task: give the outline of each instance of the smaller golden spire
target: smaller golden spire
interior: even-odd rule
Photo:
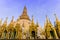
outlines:
[[[12,19],[9,25],[7,25],[11,27],[14,26],[14,16],[12,16]]]
[[[32,15],[32,22],[34,25],[34,17]]]
[[[14,27],[15,23],[14,20],[14,16],[12,16],[12,19],[8,26],[8,30],[11,29],[13,30],[15,26]]]
[[[45,30],[48,23],[48,18],[46,14],[46,23],[45,21],[44,25]]]
[[[50,21],[50,18],[49,20],[46,14],[46,20],[45,25],[44,23],[45,28],[49,26],[53,26],[52,25]]]
[[[31,26],[34,27],[35,26],[34,21],[34,17],[32,16]]]
[[[50,32],[51,31],[52,31],[53,26],[47,16],[46,14],[46,23],[44,24],[45,28],[44,26],[45,34],[46,38],[50,38],[47,36],[51,35],[52,36]]]
[[[3,27],[5,28],[2,29],[6,28],[7,24],[8,17],[7,16],[2,26]]]
[[[11,22],[15,21],[14,20],[14,16],[12,16],[12,18]]]

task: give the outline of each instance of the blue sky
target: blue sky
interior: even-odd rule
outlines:
[[[0,18],[4,19],[3,20],[3,22],[8,15],[8,21],[9,23],[13,15],[16,21],[17,17],[18,19],[18,15],[19,17],[22,13],[24,7],[26,4],[28,14],[31,20],[32,16],[33,14],[34,16],[34,21],[36,22],[38,18],[39,26],[40,24],[43,28],[44,24],[44,23],[46,19],[46,15],[48,15],[48,18],[51,20],[52,24],[54,23],[55,19],[54,12],[58,17],[60,20],[60,0],[0,0]]]

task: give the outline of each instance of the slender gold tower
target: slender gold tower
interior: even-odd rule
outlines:
[[[2,26],[2,19],[0,19],[0,39],[2,35],[2,28],[1,30]]]
[[[7,36],[7,21],[8,17],[7,16],[2,26],[2,31],[1,29],[2,33],[2,37],[0,38],[5,38],[6,40]]]
[[[20,25],[19,21],[18,19],[15,27],[16,31],[16,39],[22,39],[22,29]]]
[[[54,14],[56,19],[55,24],[55,28],[58,36],[60,39],[60,21],[59,21],[57,16],[55,15],[57,14]]]
[[[37,28],[35,24],[34,23],[34,19],[32,15],[32,20],[31,24],[29,28],[30,36],[31,39],[36,39],[37,33]]]
[[[15,24],[14,20],[14,16],[12,16],[12,19],[9,25],[8,26],[8,39],[14,39],[14,24],[15,26],[14,22]]]

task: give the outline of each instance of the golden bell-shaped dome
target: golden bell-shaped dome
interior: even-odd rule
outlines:
[[[23,11],[23,12],[21,16],[20,15],[20,19],[25,19],[30,20],[28,15],[27,14],[27,9],[25,5]]]

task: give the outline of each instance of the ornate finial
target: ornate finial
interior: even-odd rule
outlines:
[[[25,9],[27,9],[25,5],[24,8]]]
[[[34,22],[34,18],[32,14],[32,22]]]
[[[46,21],[47,23],[51,23],[50,20],[50,18],[49,20],[47,14],[46,16]]]
[[[57,22],[58,20],[58,19],[55,13],[54,15],[56,19]]]
[[[18,22],[20,19],[20,15],[17,20]]]
[[[14,16],[12,16],[12,18],[11,22],[13,22],[14,18]]]
[[[23,15],[27,15],[27,10],[26,6],[24,6],[23,13]]]
[[[46,22],[48,22],[48,16],[46,14]]]
[[[34,17],[32,15],[32,25],[34,25]]]
[[[56,17],[56,14],[53,15]]]
[[[4,22],[5,23],[7,23],[8,18],[7,16]]]
[[[38,20],[37,21],[37,25],[36,23],[37,27],[39,27]]]
[[[43,25],[48,25],[52,26],[50,19],[49,20],[46,14],[46,24]]]
[[[57,15],[55,14],[54,14],[55,16]]]
[[[46,17],[47,19],[47,14]]]

